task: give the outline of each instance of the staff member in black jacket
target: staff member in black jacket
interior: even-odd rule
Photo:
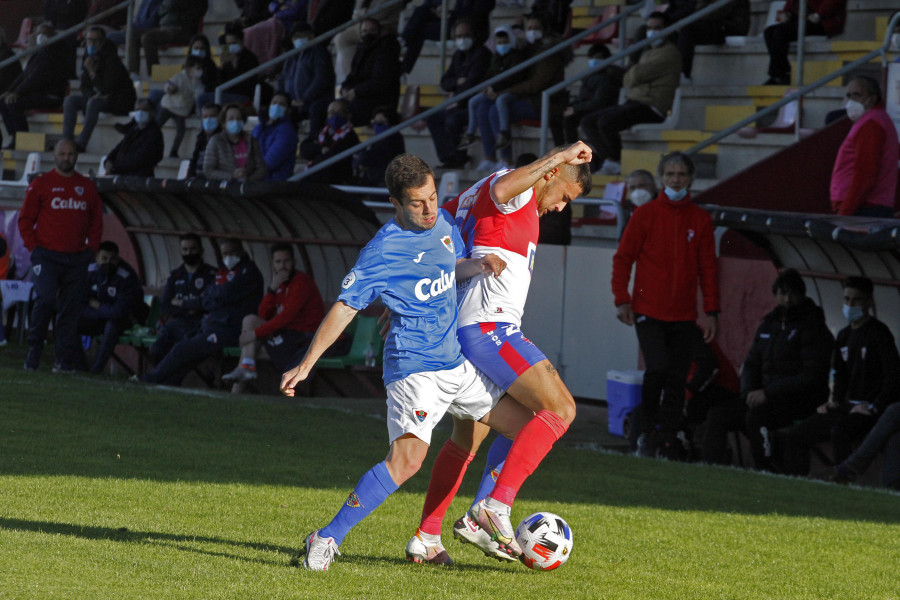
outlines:
[[[163,134],[155,119],[156,107],[148,98],[141,98],[136,103],[133,119],[127,127],[124,137],[108,154],[105,164],[107,175],[130,175],[150,177],[154,177],[155,166],[162,160],[164,149]]]
[[[395,37],[381,35],[381,26],[378,20],[371,18],[363,21],[360,25],[361,42],[353,58],[351,71],[341,85],[340,96],[349,102],[352,115],[352,121],[355,126],[363,126],[369,123],[373,115],[373,110],[379,106],[398,106],[401,72],[399,57],[400,53],[400,46]]]

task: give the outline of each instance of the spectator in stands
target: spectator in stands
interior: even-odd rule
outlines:
[[[221,58],[220,83],[229,81],[259,66],[259,59],[243,45],[243,32],[240,27],[232,23],[226,26],[225,33],[220,36],[219,41],[224,46]],[[259,82],[258,77],[253,76],[229,88],[221,93],[221,100],[226,103],[234,103],[247,104],[254,100],[256,86]],[[215,92],[211,90],[201,94],[198,98],[198,105],[204,105],[215,100]]]
[[[80,339],[77,333],[78,321],[88,293],[88,268],[99,245],[102,234],[102,203],[95,183],[75,171],[77,149],[73,140],[63,139],[56,143],[53,154],[55,168],[33,180],[27,189],[18,220],[18,227],[25,246],[31,253],[30,259],[35,298],[31,314],[28,338],[29,349],[25,364],[25,370],[38,370],[48,326],[55,313],[56,361],[58,368],[64,371],[73,371],[80,348]]]
[[[360,43],[360,32],[358,27],[349,27],[334,37],[335,54],[334,69],[337,80],[342,82],[350,72],[354,55]],[[396,37],[400,15],[406,2],[402,2],[374,15],[381,23],[382,35]],[[387,3],[390,0],[356,0],[352,18],[357,19]]]
[[[682,60],[682,73],[685,79],[690,82],[696,45],[714,44],[720,45],[725,43],[726,36],[746,36],[750,27],[750,0],[733,0],[729,4],[698,20],[685,26],[679,31],[678,44]],[[696,0],[695,11],[702,10],[717,0]]]
[[[272,277],[271,282],[255,314],[244,316],[239,343],[242,350],[239,365],[231,372],[222,376],[223,381],[233,382],[232,393],[242,392],[243,383],[257,379],[256,360],[259,348],[264,345],[277,374],[284,373],[299,364],[325,314],[324,302],[315,281],[311,276],[296,269],[293,248],[289,243],[276,243],[271,247]]]
[[[425,0],[422,4],[414,9],[401,34],[405,47],[405,51],[402,63],[402,72],[407,74],[411,72],[421,52],[425,40],[439,40],[441,36],[441,0]],[[489,29],[489,17],[495,6],[495,0],[457,0],[453,9],[448,11],[447,21],[450,33],[458,19],[467,18],[471,25],[475,43],[480,44],[486,40]]]
[[[285,93],[276,93],[273,97],[269,106],[267,114],[261,117],[261,122],[253,129],[252,136],[258,140],[267,173],[266,180],[285,181],[293,174],[298,148],[299,141],[296,127],[288,116],[290,105],[290,97]]]
[[[207,92],[212,92],[218,84],[220,80],[220,70],[212,57],[212,50],[210,42],[206,35],[202,34],[196,34],[191,39],[188,50],[188,55],[198,58],[202,61],[202,74],[201,81],[203,85],[203,90]],[[198,115],[203,106],[198,104],[197,109]]]
[[[854,443],[865,437],[888,406],[900,400],[900,359],[893,335],[888,327],[874,316],[873,282],[865,277],[848,277],[843,284],[843,313],[849,325],[837,332],[831,366],[834,377],[831,397],[817,408],[816,413],[790,428],[786,437],[785,463],[789,474],[807,475],[810,467],[809,454],[811,447],[820,442],[831,441],[834,464],[840,464],[850,456]]]
[[[260,22],[244,28],[244,42],[246,46],[258,59],[262,63],[267,62],[280,54],[282,41],[291,31],[295,23],[299,20],[305,21],[307,10],[307,0],[274,0],[268,4],[267,9],[270,16]]]
[[[353,10],[354,0],[315,0],[308,3],[307,17],[306,21],[312,26],[315,37],[321,35],[350,20]]]
[[[85,52],[82,67],[80,93],[70,95],[64,99],[63,137],[74,138],[79,152],[83,152],[86,148],[99,117],[100,112],[122,115],[127,114],[136,103],[135,89],[124,65],[118,57],[116,46],[107,40],[104,29],[95,26],[90,28],[84,36]],[[74,137],[74,132],[79,110],[85,114],[82,129],[78,136]]]
[[[65,96],[68,84],[68,46],[61,43],[45,45],[47,40],[56,33],[49,23],[42,23],[38,28],[34,42],[39,49],[29,59],[22,73],[14,79],[5,92],[0,97],[0,113],[5,127],[11,138],[7,148],[15,148],[15,132],[29,130],[25,112],[32,109],[56,109],[61,107]]]
[[[133,73],[138,73],[140,66],[139,61],[141,48],[143,48],[148,77],[152,72],[152,66],[159,63],[159,51],[162,46],[169,44],[188,44],[198,31],[208,7],[208,0],[162,0],[158,8],[159,26],[148,30],[133,39],[128,59],[128,68]]]
[[[277,85],[278,90],[286,93],[290,96],[293,115],[296,121],[309,120],[309,131],[319,131],[325,124],[327,106],[334,97],[335,83],[335,74],[330,53],[325,43],[307,47],[312,37],[312,29],[307,23],[296,23],[291,33],[292,47],[296,49],[303,48],[299,53],[285,60]],[[348,31],[357,29],[350,27]]]
[[[267,171],[258,140],[244,130],[246,119],[242,107],[236,104],[228,104],[223,108],[219,118],[223,131],[210,137],[203,159],[203,176],[208,179],[240,181],[244,182],[265,180]]]
[[[20,61],[14,61],[0,70],[0,94],[5,93],[15,79],[21,75],[22,71],[22,67]],[[9,44],[4,30],[0,27],[0,61],[4,61],[16,55]]]
[[[384,185],[384,178],[387,166],[393,158],[405,152],[405,143],[401,133],[397,132],[369,146],[353,156],[354,179],[359,185],[380,187]],[[375,110],[371,125],[376,135],[385,131],[399,122],[399,116],[396,110],[391,107],[380,107]]]
[[[523,119],[539,120],[541,116],[541,94],[547,88],[562,81],[565,77],[565,66],[573,57],[568,49],[551,55],[533,65],[524,73],[516,77],[513,82],[498,95],[494,106],[490,108],[489,118],[495,139],[494,150],[499,154],[503,164],[510,164],[512,160],[511,144],[512,140],[510,129],[512,124]],[[544,34],[544,26],[541,20],[531,16],[526,22],[526,29],[525,33],[528,43],[525,49],[527,60],[547,50],[558,42],[559,38]],[[550,120],[558,125],[554,129],[554,142],[561,145],[564,141],[560,125],[568,96],[566,90],[561,90],[550,97]]]
[[[890,218],[894,215],[895,193],[898,181],[898,136],[894,123],[886,111],[881,90],[877,81],[867,76],[854,76],[847,86],[845,106],[849,117],[854,123],[838,152],[832,174],[830,190],[832,210],[841,215],[851,215]]]
[[[306,138],[300,145],[300,153],[302,158],[306,159],[311,167],[359,144],[359,139],[350,120],[351,116],[349,102],[345,100],[339,99],[332,102],[328,108],[326,125],[317,135]],[[347,184],[352,180],[352,160],[348,157],[308,177],[307,181],[326,183]]]
[[[591,74],[583,79],[578,95],[569,102],[563,113],[563,134],[566,144],[572,144],[579,140],[578,126],[582,118],[586,115],[618,104],[619,97],[624,71],[620,66],[611,64],[598,71]],[[589,68],[593,68],[612,55],[605,44],[597,43],[591,46],[588,51],[588,62]]]
[[[159,8],[163,0],[141,0],[136,6],[136,12],[133,25],[133,46],[140,42],[140,37],[147,31],[158,27],[160,22]],[[118,46],[124,45],[126,40],[125,24],[123,23],[121,28],[113,31],[109,31],[107,35],[108,39]],[[139,58],[139,49],[127,57],[126,65],[130,72],[136,76],[140,69]],[[127,18],[127,13],[123,11],[123,18]]]
[[[118,245],[109,240],[101,242],[95,261],[89,268],[89,283],[90,289],[87,302],[82,311],[78,326],[79,335],[103,336],[90,369],[91,374],[100,374],[114,351],[120,335],[134,324],[134,313],[144,307],[142,299],[142,286],[137,274],[131,266],[120,257]],[[86,360],[82,354],[80,367],[86,368]]]
[[[572,0],[534,0],[529,17],[537,19],[544,23],[545,31],[549,34],[553,34],[561,38],[566,34],[570,27],[571,21],[571,8]]]
[[[203,107],[201,113],[201,129],[198,133],[196,139],[188,173],[189,177],[200,177],[204,176],[203,169],[204,156],[209,141],[211,137],[221,132],[222,129],[219,117],[221,112],[221,108],[218,104],[210,103]]]
[[[468,127],[457,148],[462,151],[478,142],[477,134],[480,130],[484,159],[475,169],[479,171],[496,171],[504,166],[497,162],[494,132],[490,122],[490,111],[499,94],[515,82],[515,77],[509,77],[493,84],[468,100]],[[525,58],[525,53],[517,49],[513,32],[508,26],[496,27],[494,35],[495,51],[485,77],[485,81],[492,78],[522,62]]]
[[[88,9],[88,0],[45,0],[43,11],[44,22],[51,24],[56,32],[61,32],[80,24],[85,20]],[[67,64],[67,79],[76,79],[76,62],[77,58],[78,34],[74,33],[56,43],[66,48],[64,54]]]
[[[678,49],[669,37],[661,38],[657,36],[652,45],[644,50],[638,62],[626,71],[623,82],[627,92],[625,103],[587,114],[581,121],[581,127],[594,151],[592,169],[603,174],[621,174],[621,131],[640,123],[658,123],[663,121],[671,108],[680,79],[681,59]],[[670,24],[667,15],[655,11],[646,19],[647,36],[652,38]]]
[[[148,98],[142,98],[137,100],[132,120],[123,138],[107,155],[105,165],[107,175],[130,175],[148,177],[154,177],[155,168],[163,158],[164,146],[163,134],[159,125],[155,120],[156,112],[155,106]]]
[[[180,236],[180,250],[183,264],[172,271],[167,280],[161,299],[160,313],[163,324],[159,329],[155,340],[149,349],[149,357],[154,364],[159,363],[177,342],[185,338],[199,327],[203,313],[202,306],[202,297],[205,290],[210,286],[215,284],[216,268],[203,261],[203,249],[200,237],[195,233],[189,232]]]
[[[119,10],[95,22],[94,25],[102,27],[106,33],[123,31],[127,23],[127,10]],[[90,5],[85,18],[89,19],[121,3],[116,0],[93,0]],[[153,4],[149,0],[145,0],[141,4],[148,3]],[[138,14],[140,14],[140,8],[138,8]]]
[[[633,212],[637,208],[651,201],[659,195],[659,191],[652,173],[643,169],[638,169],[629,174],[626,180],[626,188],[628,192],[628,209]]]
[[[838,483],[851,483],[864,474],[880,451],[884,450],[882,466],[882,485],[889,488],[900,489],[900,403],[896,402],[886,408],[883,415],[879,417],[875,425],[857,449],[844,461],[835,467],[831,480]]]
[[[735,429],[744,422],[756,468],[771,471],[783,471],[776,431],[813,414],[828,398],[829,363],[833,346],[833,337],[826,324],[822,309],[806,296],[806,286],[798,272],[788,268],[777,277],[771,288],[776,302],[776,308],[765,316],[756,333],[741,372],[741,395],[747,405],[734,415],[722,415],[719,425],[724,428]]]
[[[193,56],[187,56],[182,70],[167,81],[165,87],[165,93],[160,102],[160,109],[155,119],[161,128],[170,118],[176,122],[176,132],[169,155],[169,157],[176,158],[184,136],[186,118],[193,112],[197,98],[203,91],[203,60]]]
[[[260,271],[244,250],[240,240],[227,238],[219,241],[223,267],[217,271],[215,283],[204,291],[201,302],[203,313],[199,327],[176,343],[152,371],[144,375],[141,380],[146,382],[179,385],[185,376],[204,359],[220,354],[223,348],[238,345],[243,317],[256,311],[262,296],[264,283]]]
[[[768,78],[764,85],[791,85],[791,66],[788,57],[790,43],[797,40],[799,23],[799,10],[800,2],[796,0],[786,0],[783,11],[778,13],[777,24],[767,27],[764,31],[764,36],[769,55]],[[806,36],[825,36],[831,37],[842,34],[846,20],[846,0],[807,0]]]
[[[688,16],[694,12],[694,9],[696,0],[670,0],[664,12],[668,18],[670,23],[674,23]]]
[[[694,175],[694,164],[688,156],[674,151],[660,159],[658,173],[665,188],[655,200],[637,209],[629,221],[613,258],[612,287],[618,319],[630,327],[634,325],[645,364],[641,410],[641,433],[638,446],[639,456],[654,456],[658,450],[665,457],[678,458],[683,451],[683,444],[677,437],[683,414],[685,385],[695,345],[712,342],[718,331],[719,296],[715,243],[711,219],[705,211],[693,204],[689,192]],[[705,316],[701,330],[697,325],[697,283],[702,291]],[[633,265],[635,269],[633,293],[628,293]]]
[[[491,53],[482,43],[476,44],[473,35],[471,23],[466,19],[459,19],[453,29],[453,37],[456,48],[451,58],[450,64],[440,81],[441,88],[452,95],[459,94],[483,81],[491,61]],[[468,153],[458,148],[468,117],[468,107],[467,102],[455,104],[425,119],[442,168],[455,169],[462,168],[469,160]]]
[[[381,35],[381,25],[377,19],[369,18],[360,23],[361,42],[353,59],[351,71],[341,85],[340,96],[349,103],[353,123],[360,126],[368,124],[372,117],[372,111],[379,106],[398,106],[401,74],[399,58],[400,46],[395,38]]]

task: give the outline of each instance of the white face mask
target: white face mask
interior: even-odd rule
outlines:
[[[542,32],[539,30],[528,30],[525,35],[528,42],[533,44],[542,39]]]
[[[458,50],[465,52],[471,49],[474,43],[472,38],[464,37],[455,39],[455,44]]]
[[[644,189],[634,189],[629,195],[629,199],[634,206],[640,206],[652,200],[652,196],[650,192]]]
[[[686,197],[687,193],[687,188],[684,188],[676,192],[672,187],[666,186],[664,191],[669,199],[676,202],[680,201]]]
[[[240,257],[233,255],[225,255],[222,260],[224,265],[228,270],[232,270],[240,261]]]
[[[37,46],[41,46],[45,44],[49,38],[48,37],[47,35],[43,34],[38,34],[35,39],[35,42]]]
[[[848,116],[852,121],[856,121],[860,119],[865,113],[867,109],[863,104],[857,101],[853,100],[847,100],[844,106],[847,112]]]
[[[646,35],[648,39],[653,39],[653,42],[651,44],[652,47],[657,47],[661,45],[665,42],[665,38],[658,36],[658,32],[655,30],[647,30]]]

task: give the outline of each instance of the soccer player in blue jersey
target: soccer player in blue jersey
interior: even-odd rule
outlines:
[[[391,312],[383,364],[387,396],[388,430],[391,447],[386,459],[365,473],[330,524],[306,536],[303,566],[311,570],[327,570],[347,533],[419,470],[428,450],[432,429],[446,412],[460,419],[478,420],[511,438],[532,418],[532,413],[511,399],[463,357],[456,333],[457,315],[456,279],[466,279],[483,272],[499,276],[506,264],[494,254],[474,259],[463,259],[464,244],[448,213],[438,208],[433,174],[429,166],[417,157],[403,153],[389,164],[385,178],[396,213],[394,219],[382,227],[363,249],[354,267],[343,281],[341,293],[323,321],[300,365],[284,374],[280,387],[285,395],[294,396],[294,387],[306,378],[313,366],[359,311],[380,296]],[[431,562],[450,562],[444,550],[432,546]]]

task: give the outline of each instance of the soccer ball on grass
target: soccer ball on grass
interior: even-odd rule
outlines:
[[[523,551],[521,558],[522,562],[531,569],[542,571],[549,571],[557,568],[566,562],[571,554],[573,546],[573,536],[572,531],[567,522],[558,515],[547,512],[539,512],[526,517],[518,526],[516,530],[516,539]]]

